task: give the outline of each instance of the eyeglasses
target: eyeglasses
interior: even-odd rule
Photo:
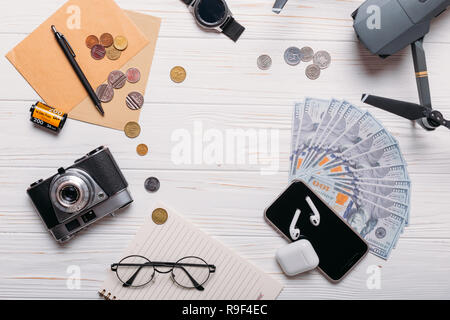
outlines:
[[[215,273],[216,269],[215,265],[210,265],[204,260],[198,257],[192,256],[188,256],[181,259],[176,262],[153,262],[145,257],[138,255],[132,255],[122,259],[119,263],[115,263],[111,265],[111,270],[115,272],[119,280],[123,283],[123,287],[142,287],[150,283],[154,278],[157,273],[165,274],[170,273],[173,281],[181,287],[189,289],[196,289],[200,291],[204,290],[203,285],[209,280],[211,273]]]

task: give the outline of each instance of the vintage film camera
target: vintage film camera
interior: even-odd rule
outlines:
[[[68,241],[77,233],[107,215],[112,214],[118,210],[131,204],[133,200],[127,188],[128,184],[120,170],[111,153],[107,147],[100,147],[76,161],[71,167],[58,169],[58,173],[45,181],[41,179],[31,185],[27,192],[40,216],[55,240],[61,243]]]

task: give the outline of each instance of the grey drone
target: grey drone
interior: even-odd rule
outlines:
[[[450,121],[444,119],[439,111],[433,110],[432,106],[425,52],[423,45],[424,36],[429,32],[431,20],[445,11],[450,4],[450,0],[366,0],[352,15],[354,22],[354,28],[360,41],[367,47],[370,52],[384,58],[394,54],[411,44],[420,102],[421,105],[364,94],[362,100],[366,103],[410,120],[416,121],[425,129],[431,131],[442,125],[450,129]]]

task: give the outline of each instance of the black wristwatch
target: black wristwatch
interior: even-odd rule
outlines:
[[[200,27],[211,30],[216,30],[223,33],[236,42],[244,31],[246,29],[236,21],[232,16],[232,14],[224,0],[182,0],[188,7]]]

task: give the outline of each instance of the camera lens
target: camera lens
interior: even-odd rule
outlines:
[[[79,192],[78,188],[72,185],[67,185],[69,186],[65,186],[61,191],[61,199],[68,203],[69,204],[73,204],[77,202],[80,196],[80,192]]]
[[[50,189],[50,196],[53,206],[66,214],[78,213],[85,209],[89,204],[93,195],[93,187],[90,181],[91,181],[83,171],[75,169],[69,169],[62,174],[56,175],[53,179]]]

